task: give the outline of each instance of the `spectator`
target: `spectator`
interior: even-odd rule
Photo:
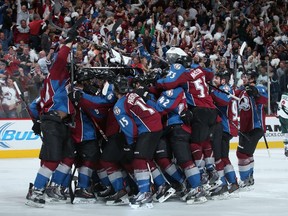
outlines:
[[[8,51],[8,49],[13,37],[11,36],[13,35],[12,32],[9,32],[8,35],[3,32],[0,32],[0,44],[1,42],[2,49],[5,55]]]
[[[5,75],[6,70],[7,62],[3,61],[0,61],[0,81],[6,80],[4,79],[8,76]]]
[[[47,53],[49,53],[52,43],[51,39],[49,35],[50,31],[50,29],[47,25],[44,29],[44,32],[41,37],[41,49],[43,50]]]
[[[4,86],[1,87],[1,102],[4,113],[6,118],[16,118],[18,117],[17,112],[17,107],[20,101],[20,99],[18,98],[16,90],[13,84],[13,79],[9,78],[7,78]]]
[[[9,35],[11,31],[13,25],[12,14],[12,10],[11,8],[7,8],[6,11],[7,12],[3,14],[3,18],[2,31],[7,35]]]
[[[26,76],[27,75],[30,73],[31,69],[32,63],[30,59],[30,53],[29,55],[30,50],[28,46],[26,47],[24,47],[23,50],[22,54],[19,57],[20,62],[21,60],[20,65],[20,67],[22,67]]]
[[[41,87],[42,87],[43,83],[43,81],[45,78],[45,76],[41,70],[41,68],[39,64],[35,64],[35,66],[33,70],[31,70],[31,74],[33,78],[37,91],[38,92],[39,92]]]
[[[267,67],[263,66],[261,66],[260,69],[260,74],[257,79],[257,84],[261,84],[267,87],[268,77],[267,71]],[[272,69],[268,68],[270,69],[269,71]]]
[[[8,62],[8,66],[6,68],[6,74],[10,76],[12,76],[14,71],[17,71],[20,63],[20,61],[17,57],[16,48],[17,47],[11,46],[10,45],[8,53],[4,56],[4,60]]]
[[[25,20],[28,24],[29,22],[29,15],[27,2],[21,2],[21,0],[17,0],[17,19],[16,24],[19,25],[20,25],[22,20]]]
[[[13,31],[13,37],[14,43],[17,48],[19,47],[20,41],[24,41],[24,43],[28,45],[29,43],[29,35],[30,29],[28,25],[27,27],[27,23],[26,20],[21,20],[20,23],[20,25],[16,26]]]
[[[42,20],[38,14],[34,14],[33,20],[30,24],[29,22],[30,32],[30,48],[33,49],[35,49],[38,53],[40,50],[40,45],[41,43],[40,36],[42,25],[44,25],[45,21],[48,20],[49,16],[46,17]]]
[[[39,52],[39,59],[37,63],[38,63],[44,75],[48,75],[49,71],[48,67],[51,65],[51,60],[50,60],[52,53],[53,55],[54,50],[52,49],[51,48],[47,56],[46,54],[47,53],[43,50]]]

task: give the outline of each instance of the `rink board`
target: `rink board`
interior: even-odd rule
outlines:
[[[31,120],[27,119],[23,119],[19,120],[15,119],[0,119],[0,158],[33,158],[38,157],[41,145],[41,138],[33,133],[31,129],[33,124]],[[266,117],[266,138],[270,149],[271,148],[283,148],[283,141],[279,120],[275,117]],[[231,140],[231,149],[237,149],[238,137],[236,137]],[[266,148],[266,146],[263,137],[258,144],[256,148]]]

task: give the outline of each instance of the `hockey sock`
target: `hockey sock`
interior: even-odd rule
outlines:
[[[62,185],[63,182],[67,176],[71,169],[72,168],[66,165],[67,164],[60,163],[54,172],[52,176],[51,181],[52,182],[58,185]]]
[[[122,174],[123,173],[119,170],[113,172],[108,174],[109,181],[111,182],[113,189],[114,187],[115,192],[117,192],[123,189],[124,187],[124,182]]]
[[[227,185],[226,178],[225,180],[224,167],[224,162],[220,159],[216,161],[215,164],[216,169],[220,179],[222,181],[222,185]]]
[[[182,169],[183,169],[188,182],[191,186],[193,188],[195,188],[201,185],[201,178],[199,170],[197,166],[196,167],[192,161],[189,161],[180,165]]]
[[[201,143],[203,149],[203,153],[205,162],[205,166],[207,171],[212,171],[214,168],[215,160],[213,154],[212,146],[210,140],[206,140]]]
[[[180,183],[183,183],[185,180],[184,176],[183,175],[183,174],[180,169],[177,168],[175,164],[171,163],[170,166],[168,166],[165,170],[166,173],[175,180]]]
[[[225,165],[224,167],[224,171],[225,177],[228,182],[232,184],[237,183],[237,179],[236,174],[234,168],[229,159],[230,158],[223,158],[222,161],[223,161]]]
[[[70,184],[72,176],[72,174],[71,169],[70,171],[66,176],[61,185],[66,188],[68,188]]]
[[[150,190],[150,172],[148,169],[147,165],[146,160],[142,159],[134,159],[133,162],[135,179],[136,179],[139,191],[140,192],[149,192]]]
[[[158,165],[161,169],[162,170],[176,181],[180,183],[183,183],[185,179],[184,178],[183,174],[181,173],[180,169],[178,169],[174,163],[172,163],[170,159],[166,158],[159,158],[161,159],[157,159],[156,161]]]
[[[205,164],[203,152],[202,154],[202,146],[199,144],[193,143],[189,145],[191,146],[190,147],[194,161],[199,170],[201,174],[204,173]]]
[[[42,165],[38,171],[37,176],[36,174],[36,178],[34,182],[34,187],[38,189],[44,189],[46,186],[48,182],[51,175],[52,175],[53,171],[46,167],[44,166],[46,165]]]
[[[151,172],[154,183],[155,184],[157,188],[162,185],[165,184],[166,181],[165,180],[163,175],[160,171],[156,166],[156,165],[153,161],[149,161],[150,171]]]
[[[105,186],[110,186],[111,184],[108,177],[107,172],[104,168],[100,170],[97,170],[97,173],[100,179],[101,183]]]
[[[248,179],[249,176],[251,171],[250,160],[248,155],[240,152],[238,151],[237,150],[236,155],[238,159],[238,164],[240,179],[243,181],[247,179]]]
[[[89,187],[90,186],[90,182],[93,170],[90,168],[86,166],[80,166],[82,167],[78,168],[78,187],[81,188],[85,188],[85,189]]]

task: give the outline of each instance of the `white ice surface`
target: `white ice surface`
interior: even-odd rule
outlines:
[[[109,207],[100,202],[96,204],[80,204],[76,205],[68,204],[59,204],[55,205],[47,204],[44,208],[40,209],[29,207],[24,204],[29,182],[33,182],[39,167],[39,159],[0,159],[0,216],[35,216],[58,216],[62,215],[73,216],[84,216],[88,215],[103,216],[172,216],[203,216],[263,216],[288,216],[288,160],[283,153],[283,149],[270,149],[271,155],[269,159],[267,150],[262,149],[255,152],[255,184],[254,191],[240,192],[240,198],[231,198],[227,200],[213,200],[201,205],[188,205],[177,200],[170,200],[161,204],[155,203],[153,209],[131,209],[129,206]],[[236,171],[238,171],[236,156],[235,151],[231,151],[231,159]]]

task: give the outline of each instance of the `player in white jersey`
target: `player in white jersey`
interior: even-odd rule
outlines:
[[[285,156],[288,157],[288,93],[283,93],[281,97],[281,99],[278,105],[277,115],[279,119],[279,121],[281,125],[281,130],[283,135],[284,151]]]

